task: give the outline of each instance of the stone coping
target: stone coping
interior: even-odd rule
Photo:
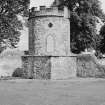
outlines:
[[[40,17],[49,17],[47,16],[54,17],[64,17],[64,12],[62,11],[36,11],[31,13],[30,12],[29,19],[31,18]]]
[[[77,57],[77,55],[73,55],[65,56],[50,56],[44,55],[46,56],[42,55],[43,56],[39,55],[40,56],[34,55],[24,55],[21,57]]]

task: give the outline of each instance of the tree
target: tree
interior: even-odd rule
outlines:
[[[22,22],[19,20],[18,15],[25,16],[26,16],[28,10],[29,0],[0,0],[0,52],[1,52],[8,47],[13,48],[17,47],[16,45],[18,44],[20,35],[20,31],[22,28]]]
[[[104,19],[105,16],[100,6],[100,2],[97,0],[59,0],[59,2],[60,2],[58,6],[60,7],[58,8],[62,8],[65,4],[69,8],[71,12],[70,11],[70,16],[71,32],[71,48],[72,52],[76,53],[80,53],[80,52],[85,50],[87,47],[87,49],[90,48],[95,48],[93,49],[97,50],[97,48],[100,44],[101,39],[102,41],[102,36],[98,35],[96,32],[96,17],[99,17],[100,19]]]
[[[100,36],[104,37],[103,38],[101,41],[101,46],[99,48],[102,53],[105,53],[105,23],[101,28],[100,32]]]

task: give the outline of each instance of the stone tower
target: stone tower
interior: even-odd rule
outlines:
[[[64,7],[64,10],[57,10],[59,9],[55,6],[50,8],[46,8],[45,6],[40,6],[40,10],[38,11],[36,7],[34,7],[30,10],[29,21],[29,51],[24,53],[26,54],[23,57],[22,55],[24,73],[24,77],[30,78],[41,79],[66,79],[75,76],[75,70],[76,64],[75,57],[71,56],[70,47],[70,29],[69,12],[67,7]]]

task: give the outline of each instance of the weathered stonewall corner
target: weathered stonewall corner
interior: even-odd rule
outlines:
[[[24,77],[28,78],[41,79],[65,79],[76,76],[76,57],[71,55],[70,48],[70,16],[69,11],[67,7],[64,7],[64,10],[58,10],[58,7],[54,6],[56,7],[47,8],[44,6],[40,6],[40,10],[38,11],[36,7],[35,7],[30,10],[29,21],[29,51],[26,51],[24,56],[22,56],[23,65],[24,73]]]

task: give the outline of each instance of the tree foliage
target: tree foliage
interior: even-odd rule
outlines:
[[[70,11],[70,16],[71,32],[71,48],[72,52],[76,53],[80,53],[80,52],[85,50],[83,49],[90,48],[95,48],[93,49],[98,50],[98,48],[100,45],[101,39],[102,41],[102,36],[97,34],[96,31],[96,17],[99,17],[100,19],[104,19],[105,16],[100,6],[101,5],[99,1],[97,0],[58,0],[60,1],[59,5],[59,9],[60,8],[65,5],[69,8],[71,12]]]
[[[15,48],[19,41],[20,31],[22,28],[22,22],[19,20],[18,15],[20,15],[25,16],[27,12],[29,3],[29,0],[0,0],[0,52],[6,48],[8,47]]]
[[[99,48],[102,53],[105,53],[105,25],[104,25],[101,27],[100,34],[103,38],[101,41],[101,46]]]

